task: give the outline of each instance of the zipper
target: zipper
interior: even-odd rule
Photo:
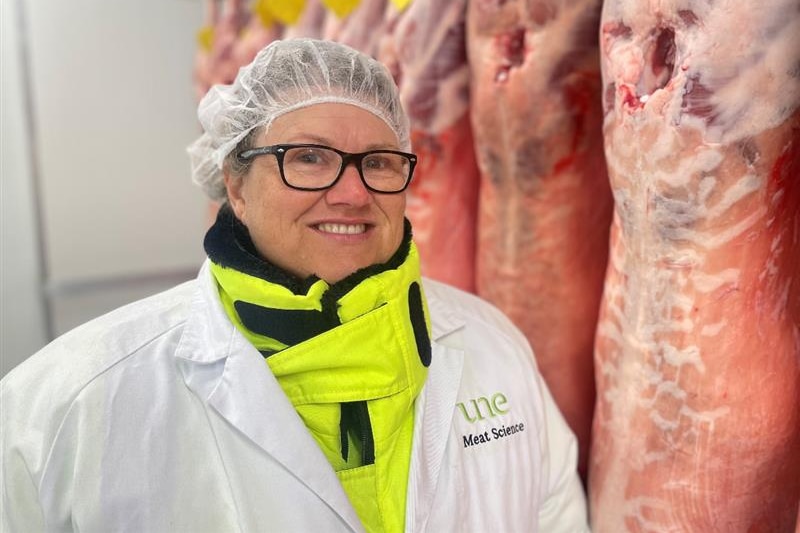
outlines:
[[[362,465],[368,465],[373,464],[375,459],[374,454],[374,441],[368,409],[367,401],[356,402],[356,410],[358,418],[358,422],[362,447]]]
[[[348,436],[351,432],[357,438],[361,445],[361,466],[374,464],[374,441],[367,403],[366,401],[356,401],[354,402],[346,402],[341,404],[340,427],[340,437],[342,457],[345,462],[348,460],[349,452],[349,441]]]

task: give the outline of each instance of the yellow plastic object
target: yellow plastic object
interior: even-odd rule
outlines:
[[[253,12],[258,15],[263,25],[267,28],[276,21],[289,26],[296,24],[305,8],[305,0],[257,0],[253,7]]]
[[[323,4],[329,9],[334,12],[334,14],[340,18],[342,18],[350,14],[359,4],[361,0],[323,0]]]
[[[214,28],[210,26],[205,26],[198,30],[196,37],[198,44],[202,50],[207,52],[211,50],[213,46],[214,38]]]
[[[391,0],[392,4],[396,7],[398,11],[401,11],[405,9],[411,2],[411,0]]]

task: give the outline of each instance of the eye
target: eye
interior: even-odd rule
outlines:
[[[364,163],[364,167],[368,169],[379,169],[383,167],[383,165],[380,161],[375,158],[369,158],[371,159],[366,159]]]
[[[302,147],[304,148],[296,148],[288,151],[286,155],[287,161],[292,164],[318,165],[325,164],[330,161],[330,155],[326,153],[327,151],[322,149]]]
[[[408,170],[408,161],[404,156],[389,152],[372,153],[363,159],[362,166],[365,171],[383,174],[407,174]]]
[[[363,164],[364,168],[374,170],[384,169],[391,168],[392,164],[386,154],[372,154],[364,159]]]

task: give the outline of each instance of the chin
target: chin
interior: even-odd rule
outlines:
[[[354,272],[359,269],[353,269],[345,271],[333,273],[329,273],[325,275],[321,275],[320,278],[324,279],[328,284],[334,284],[340,281],[348,276]]]
[[[360,269],[370,266],[375,263],[360,262],[357,264],[353,264],[334,269],[324,269],[323,273],[318,275],[322,279],[331,284],[337,283]]]

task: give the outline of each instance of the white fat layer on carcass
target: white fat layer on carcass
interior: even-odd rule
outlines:
[[[602,374],[615,377],[609,382],[642,383],[635,376],[623,377],[629,374],[645,375],[647,384],[655,387],[654,404],[665,395],[678,400],[685,400],[687,396],[679,381],[681,368],[687,366],[702,374],[706,371],[700,348],[693,344],[677,346],[663,339],[690,337],[697,326],[688,316],[694,302],[689,287],[700,293],[707,293],[739,283],[740,270],[731,268],[716,272],[703,271],[702,256],[692,247],[670,245],[661,251],[657,243],[642,236],[642,228],[647,227],[640,218],[647,211],[641,207],[649,202],[636,199],[647,191],[640,189],[616,189],[618,205],[629,205],[629,209],[618,209],[615,215],[616,223],[631,225],[623,233],[636,236],[627,249],[622,246],[612,246],[611,265],[618,273],[624,271],[630,253],[637,253],[648,268],[628,272],[627,284],[606,284],[607,298],[606,320],[599,325],[598,334],[614,341],[621,351],[601,365]],[[705,205],[713,189],[722,185],[712,176],[699,180],[695,200],[696,219],[722,217],[736,202],[760,189],[760,181],[747,174],[729,186],[712,208]],[[727,242],[754,224],[764,211],[757,210],[742,220],[715,232],[701,232],[678,227],[672,236],[680,241],[687,241],[692,245],[712,248]],[[643,402],[631,401],[631,396],[611,387],[604,392],[604,400],[612,404],[616,420],[626,420],[635,410],[646,406]],[[727,407],[719,406],[708,411],[682,410],[683,416],[698,424],[725,414]],[[678,420],[669,418],[655,410],[651,410],[651,422],[661,431],[671,431],[678,427]],[[713,170],[720,162],[713,149],[698,159],[698,165],[706,170]],[[724,322],[710,326],[701,326],[700,335],[707,336],[717,334],[724,326]],[[668,365],[675,369],[673,381],[666,379],[664,373],[657,368],[661,365]],[[654,357],[630,357],[625,354],[652,354]],[[644,181],[633,176],[631,185]],[[630,360],[635,360],[636,372],[629,366]],[[630,298],[630,291],[635,291],[636,297]],[[666,214],[661,222],[668,220]]]
[[[765,318],[769,321],[774,322],[781,322],[785,324],[787,309],[790,304],[789,298],[793,281],[791,276],[785,277],[773,276],[768,283],[771,289],[765,290],[759,289],[755,291],[756,311],[756,316]],[[759,337],[764,338],[766,334],[761,328],[760,321],[755,330],[755,332]],[[768,341],[774,340],[772,339],[765,339]]]
[[[678,167],[667,171],[658,171],[662,166],[662,162],[674,162],[675,147],[677,146],[678,140],[675,130],[666,128],[661,132],[652,152],[643,155],[652,162],[650,166],[653,170],[653,181],[671,186],[689,186],[698,174],[715,170],[724,159],[722,151],[714,147],[703,146],[699,148],[692,158],[686,158],[678,161]],[[702,194],[708,196],[709,188],[713,188],[713,177],[704,177],[704,183],[697,185],[702,185]]]
[[[694,328],[693,322],[685,317],[687,309],[691,307],[692,299],[679,291],[673,292],[667,289],[697,284],[703,293],[737,281],[739,272],[732,268],[714,274],[702,273],[693,269],[659,269],[655,264],[641,272],[628,272],[627,284],[606,284],[607,295],[605,320],[599,324],[598,335],[612,340],[616,348],[599,365],[601,373],[611,386],[604,388],[602,399],[612,407],[611,427],[604,429],[612,434],[632,435],[626,421],[636,419],[636,413],[645,412],[656,431],[662,434],[665,444],[679,449],[695,439],[697,435],[712,429],[714,421],[728,413],[728,406],[719,405],[703,410],[690,407],[687,403],[691,397],[680,381],[683,369],[689,368],[696,372],[705,373],[705,368],[699,347],[693,344],[678,346],[666,341],[677,333],[677,338],[685,338]],[[641,471],[654,462],[670,460],[671,454],[653,447],[644,437],[648,431],[633,432],[632,449],[642,451],[623,461],[608,458],[609,475],[603,497],[618,502],[625,502],[625,481],[628,468]],[[628,251],[619,240],[611,244],[611,268],[622,273]],[[644,510],[638,505],[636,513],[624,515],[635,518],[642,523],[647,523]],[[688,253],[682,262],[699,266],[699,259],[692,253]],[[677,405],[677,410],[671,415],[658,409],[663,405]],[[627,531],[623,524],[613,524],[607,530]],[[649,510],[660,506],[654,498],[647,505]],[[628,298],[631,290],[637,291],[638,298]],[[667,513],[663,530],[669,530]],[[663,502],[662,510],[669,509],[667,502]]]
[[[795,0],[772,0],[767,7],[745,10],[736,2],[709,2],[694,0],[670,0],[643,2],[636,0],[604,2],[603,21],[619,21],[633,30],[629,36],[603,35],[601,41],[604,55],[603,72],[605,84],[612,80],[617,86],[616,110],[640,116],[658,115],[664,123],[699,128],[707,142],[727,144],[754,136],[785,121],[800,106],[800,13]],[[675,57],[671,79],[648,87],[651,76],[649,58],[656,46],[655,40],[664,27],[674,30]],[[683,107],[684,93],[699,82],[709,93],[703,97],[711,110],[712,120],[689,115]],[[626,109],[622,103],[628,91],[633,93],[642,107],[636,110]],[[696,23],[688,23],[680,15],[691,12],[696,18]]]
[[[657,395],[661,395],[666,394],[681,400],[685,399],[687,395],[686,391],[679,387],[676,383],[672,382],[663,381],[663,376],[661,381],[656,386]]]
[[[661,264],[666,268],[679,269],[694,267],[701,264],[702,258],[697,250],[689,248],[668,249],[664,254],[657,256],[657,262]]]
[[[635,518],[637,525],[636,531],[657,531],[660,533],[684,533],[678,528],[669,528],[665,529],[662,523],[654,517],[660,517],[671,516],[673,512],[668,503],[663,501],[652,498],[640,497],[634,497],[625,502],[624,507],[624,511],[626,515]],[[612,530],[621,532],[629,530],[626,528],[622,529]]]
[[[770,249],[771,254],[768,259],[766,266],[759,274],[759,281],[763,282],[768,277],[775,277],[779,272],[779,266],[777,263],[776,258],[780,256],[783,251],[783,246],[782,242],[783,238],[783,233],[779,233],[771,240]]]
[[[770,200],[772,206],[777,206],[783,197],[785,193],[784,189],[778,189],[772,196]],[[767,219],[766,224],[767,227],[771,227],[774,223],[776,219],[776,216],[772,216]]]
[[[724,214],[746,195],[756,194],[760,189],[753,186],[754,181],[748,178],[738,181],[725,192],[718,203],[709,208],[705,204],[668,198],[654,194],[645,186],[632,191],[619,188],[614,191],[616,211],[620,223],[628,236],[647,227],[654,227],[658,235],[649,235],[665,246],[672,246],[661,251],[652,248],[653,242],[648,243],[647,249],[642,249],[640,255],[655,258],[666,265],[690,265],[698,257],[697,252],[689,248],[680,248],[681,242],[701,247],[707,250],[717,248],[740,236],[766,216],[767,208],[761,205],[742,218],[727,220]],[[701,222],[720,227],[712,229],[695,229]],[[694,194],[692,199],[697,200],[698,196]],[[637,181],[634,175],[632,182]]]
[[[692,272],[690,276],[693,286],[698,292],[705,293],[709,293],[718,289],[724,285],[737,285],[740,274],[740,270],[735,268],[729,268],[713,274],[700,271]]]
[[[791,240],[790,247],[796,246],[796,242],[799,218],[795,217],[793,228],[785,228],[778,232],[770,242],[770,254],[767,258],[764,268],[758,273],[758,281],[761,286],[771,286],[771,294],[776,295],[770,300],[773,308],[765,310],[770,318],[777,321],[784,317],[787,309],[790,304],[789,299],[793,278],[793,272],[781,277],[781,267],[778,261],[784,256],[787,238]]]
[[[723,320],[717,323],[704,325],[701,330],[699,335],[709,337],[718,335],[727,324],[727,320]]]
[[[609,148],[606,152],[607,164],[614,175],[620,177],[614,191],[616,208],[627,235],[636,228],[654,227],[663,241],[672,241],[677,244],[683,241],[708,249],[718,247],[729,242],[749,229],[767,214],[766,207],[760,207],[743,218],[730,217],[728,212],[740,202],[760,192],[764,186],[764,179],[753,172],[747,172],[737,178],[726,176],[726,182],[720,181],[714,174],[726,157],[724,151],[716,146],[700,146],[691,157],[676,158],[674,154],[682,141],[679,130],[669,127],[662,128],[653,149],[645,151],[637,150],[638,144],[626,141],[632,130],[618,127],[607,130]],[[720,198],[715,202],[710,204],[712,193]]]
[[[678,381],[667,380],[660,368],[665,364],[677,370],[673,374],[677,377],[681,368],[688,365],[701,374],[706,372],[699,347],[693,344],[677,347],[664,339],[676,334],[681,337],[691,333],[695,326],[692,320],[686,317],[693,304],[692,297],[668,290],[675,286],[686,286],[689,282],[698,283],[706,290],[712,290],[713,286],[737,281],[738,272],[731,270],[722,272],[715,276],[666,269],[650,268],[640,278],[635,274],[629,277],[628,284],[640,292],[647,291],[647,298],[633,299],[623,297],[629,288],[621,284],[608,285],[607,311],[605,320],[599,324],[598,336],[612,339],[616,345],[633,353],[651,354],[655,357],[636,357],[632,359],[622,352],[601,364],[601,371],[604,375],[624,380],[623,374],[632,378],[625,383],[643,383],[637,376],[645,376],[647,384],[656,386],[657,395],[666,394],[675,398],[686,398]],[[622,401],[613,388],[606,391],[605,399],[625,411],[631,407],[630,397]],[[620,251],[612,247],[611,261],[613,269],[621,266]],[[618,365],[626,360],[631,364]],[[673,318],[677,309],[679,318]]]
[[[661,348],[664,360],[668,364],[674,367],[679,368],[685,365],[691,365],[701,374],[705,372],[705,366],[700,357],[700,349],[697,345],[692,345],[679,349],[667,343],[661,342],[659,344]],[[690,321],[686,320],[687,323],[693,325]]]
[[[621,522],[615,525],[620,529],[605,529],[610,525],[606,522],[601,529],[611,531],[630,531],[624,523],[624,518],[633,519],[639,527],[634,530],[653,531],[669,531],[682,532],[686,530],[679,518],[683,510],[677,507],[669,500],[647,496],[633,496],[617,500],[618,505],[622,505],[622,514],[616,518]],[[692,422],[691,436],[695,444],[695,481],[688,482],[684,479],[667,480],[662,487],[680,492],[697,490],[696,480],[704,474],[702,470],[705,458],[703,450],[708,444],[707,435],[713,434],[716,420],[729,414],[730,409],[726,407],[706,412],[699,412],[684,406],[680,409],[678,417]],[[642,471],[654,463],[674,460],[673,451],[667,445],[663,451],[648,450],[640,455],[632,457],[632,467],[638,471]],[[660,416],[658,413],[652,413],[650,419],[658,426],[662,428],[665,442],[670,445],[674,442],[672,436],[681,425]],[[705,506],[704,514],[714,517],[715,511],[707,494],[692,502],[695,507]]]
[[[671,231],[665,231],[664,235],[674,240],[687,241],[695,245],[702,246],[708,249],[718,248],[730,242],[744,233],[758,222],[762,218],[766,215],[766,208],[760,207],[746,217],[720,231],[714,233],[703,231],[698,231],[685,228],[676,228]]]

